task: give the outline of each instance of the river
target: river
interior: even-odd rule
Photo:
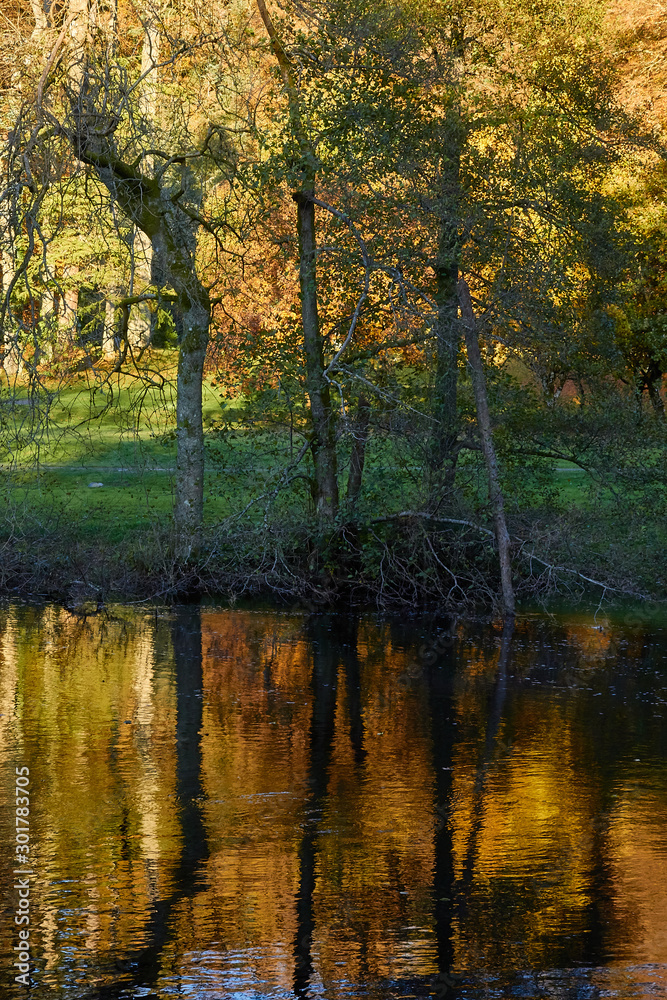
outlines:
[[[520,617],[513,629],[494,624],[203,607],[115,608],[87,618],[54,606],[0,606],[0,822],[3,919],[0,949],[2,996],[77,998],[424,998],[647,998],[667,995],[667,631],[638,617],[623,625],[580,613]]]

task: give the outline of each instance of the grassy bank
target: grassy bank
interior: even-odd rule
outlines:
[[[411,444],[377,432],[370,438],[361,501],[354,510],[343,510],[339,524],[322,534],[313,515],[306,459],[288,488],[278,489],[283,471],[303,442],[296,429],[248,424],[240,402],[223,404],[212,385],[205,386],[205,412],[207,463],[204,542],[185,565],[175,558],[171,520],[175,467],[174,406],[169,389],[118,382],[102,396],[97,385],[83,379],[52,395],[37,413],[35,401],[19,394],[2,406],[4,444],[0,528],[0,591],[6,594],[55,597],[71,603],[117,599],[181,598],[208,593],[234,598],[245,594],[318,604],[379,604],[383,606],[492,605],[498,590],[496,559],[484,497],[486,480],[478,453],[468,453],[459,466],[456,504],[445,513],[452,519],[397,516],[405,511],[424,512],[422,455]],[[530,601],[568,592],[625,593],[663,598],[667,590],[663,554],[667,533],[653,510],[603,489],[572,462],[535,462],[507,471],[505,484],[510,527],[514,537],[514,573],[519,598]]]
[[[104,524],[105,507],[101,502],[82,523],[65,510],[54,509],[48,518],[23,506],[6,509],[0,544],[0,594],[29,597],[47,597],[73,604],[113,600],[184,599],[209,594],[231,599],[249,596],[324,606],[378,606],[388,608],[493,607],[500,585],[492,540],[475,528],[427,523],[422,519],[389,517],[379,523],[348,523],[320,536],[315,522],[305,518],[263,524],[233,521],[205,529],[203,545],[185,564],[176,558],[168,515],[161,522],[144,514],[120,523],[110,516]],[[660,600],[665,598],[663,532],[655,526],[620,533],[617,523],[575,513],[557,524],[539,525],[539,540],[514,544],[514,581],[520,603],[588,595],[609,600],[631,594]],[[575,540],[586,532],[586,547]]]

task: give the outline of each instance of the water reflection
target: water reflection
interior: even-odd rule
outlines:
[[[180,843],[177,856],[169,872],[171,891],[161,898],[156,891],[159,872],[159,857],[146,858],[146,870],[151,873],[150,909],[140,936],[139,946],[116,959],[116,969],[129,974],[127,978],[144,987],[155,986],[161,977],[163,956],[168,949],[179,950],[179,943],[171,940],[181,911],[190,908],[192,898],[199,894],[208,854],[207,838],[202,816],[203,789],[201,772],[202,758],[201,748],[203,688],[201,634],[201,615],[198,608],[182,608],[173,615],[171,627],[175,705],[175,791]],[[145,725],[151,719],[150,670],[144,670],[140,689],[144,695],[141,714]],[[115,976],[115,980],[96,989],[94,995],[100,998],[120,996],[125,992],[124,977]],[[123,822],[119,832],[121,857],[129,858],[131,848],[128,841],[129,811],[126,804],[123,808]],[[139,748],[148,768],[150,767],[149,740],[139,740]]]
[[[663,995],[667,985],[667,741],[662,715],[666,701],[665,636],[574,622],[519,621],[515,629],[457,625],[456,639],[432,665],[414,669],[417,650],[448,625],[411,626],[359,618],[186,608],[142,614],[122,610],[82,621],[57,608],[12,607],[0,612],[0,823],[7,849],[0,857],[5,916],[0,952],[5,982],[12,982],[14,768],[29,765],[31,782],[33,996],[94,997],[450,997],[645,997]]]

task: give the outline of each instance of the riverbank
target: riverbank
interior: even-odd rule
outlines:
[[[324,531],[314,515],[308,462],[285,478],[300,444],[299,430],[281,425],[254,425],[240,400],[222,405],[211,384],[205,386],[206,465],[203,543],[185,559],[177,551],[171,525],[176,460],[173,399],[151,387],[142,394],[121,379],[113,397],[85,381],[57,390],[43,413],[32,399],[15,396],[3,426],[5,460],[0,486],[0,595],[56,600],[67,605],[115,601],[189,600],[212,594],[230,602],[245,597],[312,606],[422,610],[493,611],[499,597],[499,576],[482,459],[473,448],[458,457],[455,488],[436,503],[427,488],[428,472],[418,439],[401,439],[377,429],[367,443],[361,494],[350,504],[345,491],[351,456],[341,444],[340,515],[335,524]],[[517,460],[509,451],[504,459],[503,486],[512,547],[513,578],[519,602],[591,599],[667,600],[666,534],[662,491],[640,476],[603,480],[571,462],[541,458]]]
[[[168,509],[160,518],[129,512],[124,521],[105,506],[99,489],[95,507],[82,517],[55,503],[50,512],[14,505],[0,523],[0,595],[55,600],[70,606],[126,601],[183,601],[213,595],[230,602],[247,597],[320,608],[379,608],[389,611],[434,609],[467,613],[494,611],[499,598],[499,573],[491,526],[457,518],[429,518],[419,512],[402,512],[373,519],[349,521],[323,533],[314,519],[283,516],[279,521],[229,519],[205,528],[201,546],[185,559],[177,555]],[[514,583],[519,603],[547,605],[563,598],[573,602],[626,600],[662,602],[667,599],[664,561],[659,542],[660,525],[642,526],[575,510],[555,521],[512,522]]]

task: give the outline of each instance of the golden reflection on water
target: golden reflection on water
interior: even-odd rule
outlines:
[[[494,977],[508,992],[520,971],[544,978],[521,995],[565,996],[567,969],[595,967],[586,981],[613,996],[648,996],[663,983],[667,956],[667,777],[660,711],[664,695],[664,645],[661,670],[637,671],[646,638],[596,629],[584,620],[548,631],[523,622],[502,648],[499,631],[459,628],[456,658],[422,671],[412,669],[420,642],[388,623],[252,611],[130,612],[80,619],[59,608],[10,608],[0,613],[0,824],[8,847],[0,861],[6,901],[3,961],[11,965],[13,767],[30,766],[33,887],[32,955],[38,992],[68,994],[114,982],[143,984],[165,996],[182,987],[193,996],[285,996],[300,988],[299,967],[313,993],[329,996],[444,996],[438,972],[463,975],[468,997]]]

